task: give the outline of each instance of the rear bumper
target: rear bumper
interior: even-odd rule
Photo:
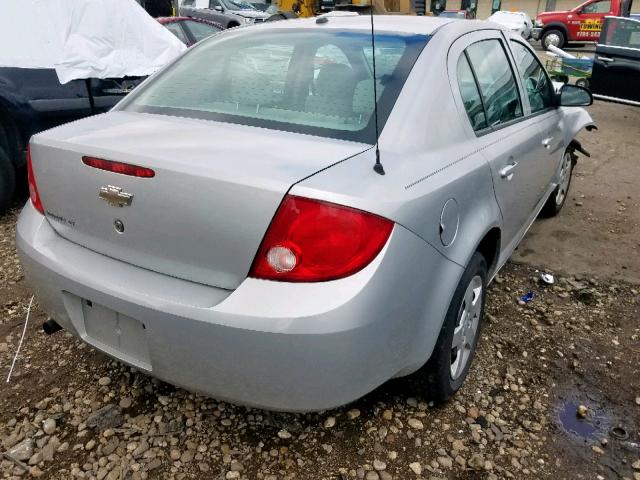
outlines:
[[[20,217],[17,232],[17,245],[27,277],[35,289],[41,306],[64,327],[98,349],[165,381],[224,400],[276,410],[301,411],[331,408],[357,399],[392,377],[414,370],[428,359],[438,334],[450,299],[462,269],[442,256],[425,242],[400,226],[395,227],[388,244],[378,257],[363,271],[345,279],[317,284],[294,284],[247,279],[234,291],[223,290],[178,279],[137,267],[102,255],[63,239],[28,202]],[[95,335],[96,329],[109,329],[109,323],[88,324],[88,304],[115,314],[122,325],[141,326],[136,335],[108,342]]]
[[[532,30],[532,36],[534,40],[539,41],[541,37],[542,31],[542,27],[534,27]]]

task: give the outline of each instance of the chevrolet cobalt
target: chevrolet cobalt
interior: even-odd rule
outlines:
[[[539,213],[557,215],[565,202],[579,145],[573,137],[593,122],[582,106],[592,102],[589,92],[569,84],[557,90],[526,41],[494,24],[423,17],[376,16],[373,40],[368,16],[330,16],[228,30],[201,42],[145,82],[109,112],[42,132],[31,139],[28,166],[31,198],[19,218],[17,241],[27,278],[34,287],[41,305],[61,326],[103,352],[162,380],[221,399],[274,410],[303,411],[331,408],[359,398],[391,378],[412,374],[423,381],[425,394],[444,402],[461,387],[469,370],[481,330],[487,285],[511,254]]]

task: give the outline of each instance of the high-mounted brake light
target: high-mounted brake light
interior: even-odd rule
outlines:
[[[33,171],[31,155],[30,150],[30,146],[29,144],[27,153],[28,153],[27,157],[28,163],[27,162],[28,172],[28,183],[30,198],[33,205],[40,213],[44,215],[44,210],[38,191],[35,178]]]
[[[381,217],[359,210],[331,203],[288,195],[281,204],[264,238],[251,268],[250,275],[256,278],[292,282],[319,282],[343,278],[362,270],[375,258],[387,242],[393,227],[393,222]]]
[[[95,168],[120,174],[144,178],[151,178],[155,176],[155,172],[151,169],[130,164],[107,160],[87,156],[83,156],[82,160],[84,164]]]

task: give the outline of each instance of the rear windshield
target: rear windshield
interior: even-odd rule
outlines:
[[[218,35],[199,44],[170,67],[130,95],[118,108],[122,110],[206,119],[371,143],[375,141],[374,120],[374,87],[372,71],[373,59],[370,34],[365,31],[290,29],[267,30],[247,28]],[[429,37],[385,32],[375,32],[375,51],[379,123],[382,128],[413,65]]]

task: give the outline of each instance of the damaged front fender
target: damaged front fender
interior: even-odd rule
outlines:
[[[576,138],[579,132],[583,129],[591,131],[597,128],[591,116],[585,109],[577,107],[559,107],[561,118],[558,127],[563,137],[563,143],[566,147],[558,161],[556,172],[554,176],[554,183],[558,184],[561,177],[562,159],[564,156],[564,151],[568,150],[571,154],[572,162],[574,166],[577,162],[577,153],[581,153],[587,157],[591,157],[589,153]]]
[[[581,153],[588,157],[591,155],[583,148],[581,144],[576,138],[577,134],[583,129],[590,131],[598,128],[589,113],[584,108],[568,107],[560,107],[562,118],[559,125],[559,128],[563,136],[564,144],[576,152]]]

